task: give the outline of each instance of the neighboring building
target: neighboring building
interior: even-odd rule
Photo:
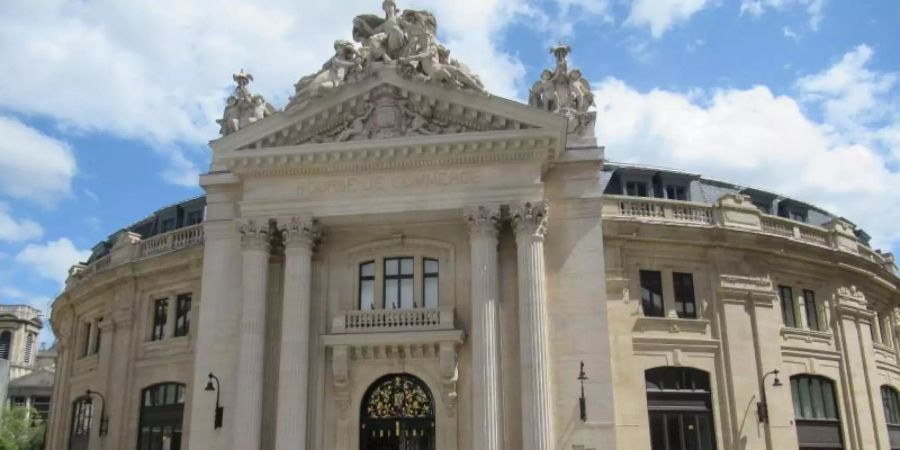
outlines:
[[[8,376],[0,376],[0,380],[6,380],[3,398],[12,406],[26,406],[36,409],[43,419],[47,420],[50,410],[54,378],[55,360],[56,355],[53,349],[46,350],[38,348],[37,338],[44,325],[40,310],[26,305],[0,305],[0,359],[8,361]]]
[[[212,142],[212,164],[199,181],[207,196],[169,207],[97,245],[89,261],[72,268],[65,291],[54,302],[51,323],[58,339],[58,367],[47,449],[556,450],[645,449],[889,449],[900,445],[900,284],[893,257],[870,248],[867,235],[848,221],[800,201],[683,172],[608,162],[594,139],[590,87],[567,64],[568,47],[555,46],[556,70],[544,72],[527,105],[485,94],[478,79],[434,42],[435,18],[424,11],[399,11],[387,0],[385,20],[367,14],[352,22],[362,49],[341,40],[323,71],[299,80],[295,97],[280,113],[249,91],[250,74],[240,73],[221,122],[223,137]]]

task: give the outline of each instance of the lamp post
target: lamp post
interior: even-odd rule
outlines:
[[[214,417],[214,429],[222,428],[224,408],[220,404],[220,380],[213,373],[209,373],[208,377],[209,379],[204,391],[216,391],[216,401]],[[215,386],[213,385],[213,381],[215,381]]]
[[[581,395],[579,399],[580,416],[581,422],[586,422],[587,418],[586,405],[586,399],[584,389],[584,381],[589,379],[587,378],[584,368],[584,363],[582,360],[580,363],[580,371],[579,375],[577,379],[580,381],[581,387]]]
[[[760,382],[760,389],[761,401],[757,403],[757,411],[759,423],[764,423],[768,424],[769,422],[767,399],[765,386],[765,382],[768,376],[772,375],[774,376],[773,387],[779,387],[783,385],[778,377],[779,370],[775,369],[763,375],[763,376]]]
[[[105,413],[106,400],[104,396],[99,392],[88,389],[86,392],[86,395],[91,396],[96,396],[100,398],[101,402],[101,412],[100,417],[99,436],[105,436],[108,432],[108,425],[109,419]]]

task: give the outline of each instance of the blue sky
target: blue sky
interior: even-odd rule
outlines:
[[[522,100],[541,70],[553,64],[547,48],[561,40],[574,48],[571,65],[579,66],[593,85],[598,104],[598,137],[610,159],[678,168],[720,179],[776,191],[823,206],[856,222],[872,234],[878,247],[900,251],[900,38],[900,1],[775,0],[413,0],[398,6],[433,10],[439,20],[440,36],[456,57],[471,66],[495,94]],[[29,303],[44,308],[61,289],[67,269],[101,239],[163,205],[200,194],[195,177],[208,166],[207,141],[217,136],[216,118],[220,116],[233,72],[243,68],[255,74],[254,91],[283,107],[297,78],[317,70],[329,55],[333,39],[349,38],[353,15],[380,12],[380,0],[336,0],[328,2],[209,0],[163,0],[148,2],[37,0],[6,5],[0,13],[0,65],[7,78],[0,85],[0,303]]]

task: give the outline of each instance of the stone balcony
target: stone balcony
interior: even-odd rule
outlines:
[[[454,325],[454,310],[451,306],[431,309],[364,310],[342,311],[333,317],[331,330],[332,334],[371,333],[422,331],[453,330]]]
[[[858,240],[853,232],[853,225],[840,219],[834,219],[821,227],[761,213],[744,195],[728,194],[721,198],[713,205],[656,198],[617,196],[604,196],[602,211],[603,219],[624,220],[695,227],[722,228],[753,232],[775,236],[794,241],[854,254],[880,266],[885,270],[895,274],[898,273],[893,254],[877,252]]]
[[[126,263],[146,259],[202,244],[204,240],[204,225],[200,223],[161,234],[145,239],[134,233],[126,232],[119,234],[114,245],[108,254],[94,261],[90,265],[76,264],[70,269],[67,281],[67,286],[81,283],[97,274]]]

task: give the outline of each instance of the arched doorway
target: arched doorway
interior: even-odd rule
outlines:
[[[138,443],[137,450],[180,450],[181,446],[185,395],[185,385],[180,383],[162,383],[147,387],[142,391]]]
[[[391,374],[383,377],[374,382],[367,391],[361,404],[360,437],[360,450],[435,450],[435,414],[433,397],[429,389],[420,379],[408,374]]]
[[[712,401],[709,375],[705,372],[697,369],[677,367],[659,367],[645,371],[645,378],[652,450],[715,450],[716,446],[712,410]]]

